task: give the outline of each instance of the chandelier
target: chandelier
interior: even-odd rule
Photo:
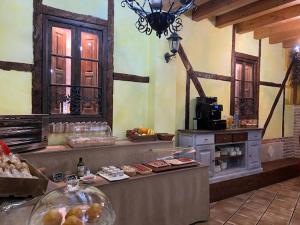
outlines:
[[[192,8],[194,4],[194,0],[121,0],[121,7],[127,7],[134,11],[139,17],[138,21],[136,23],[136,28],[142,33],[150,35],[154,29],[156,31],[156,35],[160,38],[163,33],[166,37],[170,33],[179,32],[183,27],[181,18],[179,16],[187,11]]]

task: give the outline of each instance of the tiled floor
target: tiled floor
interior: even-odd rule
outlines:
[[[287,224],[296,225],[300,225],[300,203],[299,199],[300,195],[300,177],[283,182],[275,184],[255,191],[237,196],[214,203],[211,204],[210,219],[207,223],[199,223],[196,225],[224,225],[222,224],[231,225],[283,225]]]

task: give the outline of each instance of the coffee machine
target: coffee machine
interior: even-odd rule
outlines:
[[[223,105],[217,104],[217,97],[197,97],[196,100],[196,116],[194,119],[194,129],[202,130],[200,129],[209,130],[219,130],[226,129],[226,120],[222,120],[221,118],[221,114],[223,110]]]

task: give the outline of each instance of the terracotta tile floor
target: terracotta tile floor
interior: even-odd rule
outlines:
[[[262,188],[258,190],[240,195],[211,204],[210,217],[210,221],[203,223],[197,223],[197,225],[271,225],[284,225],[288,224],[293,225],[300,225],[300,203],[299,199],[300,195],[300,177]]]

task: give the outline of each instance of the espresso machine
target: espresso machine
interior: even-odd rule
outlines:
[[[196,116],[194,119],[194,129],[203,130],[219,130],[226,129],[226,120],[222,120],[221,118],[221,114],[223,110],[223,105],[217,104],[217,97],[197,97],[196,100]]]

